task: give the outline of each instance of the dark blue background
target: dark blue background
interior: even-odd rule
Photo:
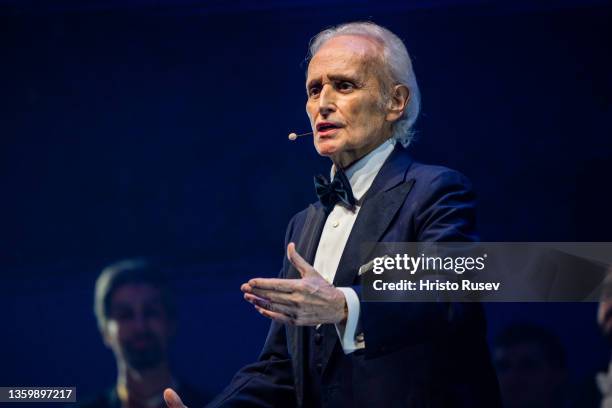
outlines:
[[[308,39],[326,26],[357,19],[372,19],[402,36],[412,56],[423,97],[422,115],[416,126],[420,138],[411,148],[417,159],[458,169],[471,178],[479,195],[479,223],[483,241],[612,241],[610,220],[612,147],[611,116],[611,2],[548,2],[420,1],[409,6],[386,2],[243,2],[188,1],[90,2],[55,1],[43,7],[14,2],[0,2],[0,318],[0,385],[77,385],[80,397],[112,384],[116,375],[112,355],[101,343],[92,312],[92,290],[97,273],[109,262],[132,256],[154,256],[166,263],[176,276],[181,302],[180,331],[174,353],[177,371],[204,390],[215,391],[223,386],[237,368],[256,357],[269,324],[242,301],[239,284],[252,276],[274,276],[280,266],[285,225],[292,215],[314,199],[311,176],[328,171],[329,162],[317,156],[308,138],[289,143],[286,133],[310,130],[305,112],[304,61]],[[527,319],[549,326],[562,337],[575,378],[606,361],[608,351],[597,333],[594,304],[518,305],[489,305],[491,335],[510,321]]]

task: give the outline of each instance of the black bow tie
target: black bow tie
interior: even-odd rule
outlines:
[[[353,194],[349,181],[344,173],[341,169],[337,169],[334,177],[331,183],[322,175],[318,175],[314,177],[314,182],[317,195],[320,201],[325,208],[326,213],[329,214],[337,203],[340,202],[344,203],[349,209],[354,210],[356,201]]]

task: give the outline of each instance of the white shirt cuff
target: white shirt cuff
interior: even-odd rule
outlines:
[[[339,287],[336,288],[343,292],[347,304],[348,314],[347,319],[345,324],[335,324],[336,330],[338,334],[344,353],[349,354],[357,350],[365,347],[365,344],[362,333],[357,340],[357,335],[356,331],[360,313],[360,301],[355,291],[349,287]]]

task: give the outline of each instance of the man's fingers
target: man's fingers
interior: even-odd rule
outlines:
[[[255,309],[261,314],[264,316],[281,323],[289,324],[293,324],[293,319],[283,314],[267,310],[257,305],[254,305]]]
[[[261,298],[253,294],[249,293],[245,293],[244,295],[244,299],[249,302],[252,303],[254,303],[258,301],[267,301],[267,299]]]
[[[284,304],[272,301],[249,294],[245,294],[244,297],[247,301],[255,306],[259,307],[271,312],[275,312],[280,313],[288,317],[293,318],[297,317],[297,310],[295,306],[291,305]]]
[[[168,388],[164,390],[163,395],[165,401],[168,408],[187,408],[183,403],[178,395],[175,391],[170,388]]]
[[[298,309],[294,306],[280,303],[260,298],[246,294],[245,299],[255,306],[257,306],[271,312],[275,312],[280,313],[291,318],[295,318],[297,315]]]
[[[264,300],[268,300],[273,302],[291,306],[296,303],[292,300],[292,294],[270,290],[261,289],[257,288],[253,288],[250,294],[254,295]]]
[[[300,279],[290,279],[268,278],[255,278],[250,280],[246,286],[248,286],[247,291],[252,290],[256,288],[263,289],[272,290],[280,292],[292,293],[297,289],[297,285],[300,283]]]
[[[289,260],[292,264],[300,273],[302,277],[305,277],[315,270],[311,266],[306,260],[304,260],[301,256],[295,249],[295,244],[292,242],[288,244],[287,251],[287,256]]]

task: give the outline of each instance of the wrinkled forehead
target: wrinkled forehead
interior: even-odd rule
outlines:
[[[314,55],[308,65],[307,78],[324,75],[329,71],[340,70],[350,71],[356,74],[361,74],[366,75],[374,72],[379,68],[382,61],[382,45],[372,38],[368,36],[360,35],[341,35],[332,38],[324,43]]]

